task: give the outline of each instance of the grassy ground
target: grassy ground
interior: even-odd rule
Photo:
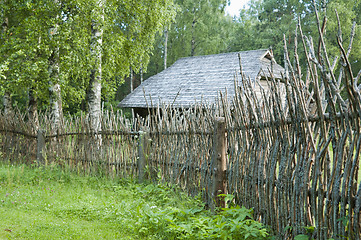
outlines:
[[[80,176],[63,170],[47,168],[47,169],[32,168],[24,166],[0,165],[0,239],[182,239],[220,239],[226,236],[243,236],[247,235],[248,239],[263,239],[267,231],[257,222],[251,220],[251,211],[243,208],[231,208],[216,216],[212,216],[209,212],[204,210],[200,200],[189,198],[172,187],[149,184],[140,185],[131,180],[114,180],[103,177]],[[241,226],[247,226],[246,232]]]

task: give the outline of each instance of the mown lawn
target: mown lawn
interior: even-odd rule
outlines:
[[[82,176],[56,168],[31,168],[23,165],[15,166],[0,163],[0,239],[226,239],[230,236],[234,239],[265,239],[267,232],[263,226],[252,219],[251,210],[238,207],[233,207],[222,210],[218,215],[213,215],[205,209],[199,199],[189,198],[174,187],[150,184],[137,184],[134,180],[124,179],[110,179],[106,177]]]

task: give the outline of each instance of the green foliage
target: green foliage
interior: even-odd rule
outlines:
[[[170,65],[180,58],[184,57],[202,55],[214,54],[229,51],[229,41],[233,35],[234,27],[234,23],[232,17],[225,15],[225,8],[227,4],[227,0],[214,0],[210,1],[198,0],[174,0],[178,7],[175,19],[167,28],[168,30],[167,65]],[[156,74],[164,69],[164,52],[165,40],[163,34],[159,34],[154,45],[155,50],[151,60],[147,77]]]
[[[299,17],[305,34],[312,37],[316,47],[318,40],[318,31],[312,1],[282,0],[250,0],[248,9],[242,9],[236,18],[225,15],[226,0],[197,1],[185,0],[148,0],[137,1],[106,0],[103,9],[99,8],[98,0],[56,0],[33,1],[23,0],[17,1],[1,0],[0,22],[7,20],[8,24],[2,24],[0,42],[0,96],[7,90],[22,109],[27,109],[27,93],[31,88],[39,102],[39,108],[46,108],[49,103],[49,88],[57,82],[61,86],[64,111],[73,113],[79,111],[81,104],[85,97],[89,82],[89,73],[94,67],[95,61],[90,46],[92,21],[98,22],[103,32],[102,57],[102,101],[113,102],[117,90],[124,82],[124,77],[129,74],[130,66],[137,74],[142,67],[144,73],[148,69],[145,78],[163,70],[164,56],[164,40],[163,31],[168,28],[168,66],[180,58],[195,55],[203,55],[272,47],[277,62],[283,63],[283,34],[292,50],[295,29]],[[331,59],[339,53],[335,36],[338,30],[335,8],[340,17],[344,49],[348,47],[350,31],[353,21],[357,22],[355,38],[350,60],[352,66],[360,65],[361,45],[355,44],[361,40],[360,20],[361,0],[342,0],[324,1],[315,1],[321,18],[326,14],[328,18],[325,35]],[[57,47],[59,51],[59,79],[52,79],[49,70],[49,61],[54,58],[53,53]],[[99,17],[104,9],[104,19]]]
[[[0,169],[0,213],[2,217],[0,224],[0,238],[22,239],[26,238],[31,239],[133,239],[266,239],[267,231],[259,222],[252,220],[252,211],[245,208],[235,207],[220,209],[218,215],[213,215],[205,209],[199,198],[190,198],[173,186],[146,184],[138,184],[131,179],[112,179],[104,177],[76,175],[68,170],[54,167],[40,168],[31,168],[23,165],[19,166],[12,166],[1,164]],[[2,231],[6,228],[10,231]]]
[[[204,1],[200,0],[195,1],[190,0],[175,1],[179,5],[180,9],[177,15],[175,23],[172,24],[169,33],[169,61],[171,63],[181,57],[212,54],[218,53],[225,49],[226,49],[227,35],[229,31],[228,27],[232,22],[232,18],[224,16],[224,11],[227,1],[223,0]]]
[[[309,236],[307,235],[297,235],[297,237],[296,235],[294,239],[297,240],[309,240]]]
[[[268,235],[267,230],[259,222],[252,220],[252,210],[237,206],[236,207],[226,208],[220,210],[219,214],[212,216],[207,216],[201,215],[197,209],[189,211],[176,213],[175,219],[169,219],[172,223],[168,228],[168,232],[174,237],[178,239],[265,239]]]
[[[307,235],[301,234],[296,236],[295,235],[294,240],[314,240],[314,238],[311,238]],[[326,239],[329,240],[335,240],[332,238],[328,238],[330,239]],[[345,239],[348,239],[346,236]]]
[[[175,21],[169,28],[168,51],[168,66],[180,58],[195,55],[202,55],[266,48],[272,47],[276,61],[283,65],[284,59],[284,34],[292,56],[293,53],[295,30],[300,18],[303,30],[306,35],[314,38],[314,45],[318,43],[318,30],[312,1],[285,0],[250,0],[248,9],[241,9],[239,16],[233,19],[229,16],[225,16],[224,9],[227,3],[221,0],[209,1],[200,1],[176,0],[179,8]],[[360,20],[360,15],[361,1],[336,1],[316,1],[316,6],[321,17],[327,13],[328,21],[326,34],[329,54],[332,58],[339,54],[336,37],[338,29],[335,9],[339,12],[343,32],[344,48],[348,47],[350,31],[353,21]],[[155,53],[152,57],[147,76],[153,75],[163,70],[164,52],[164,35],[159,35],[155,43]],[[352,65],[360,64],[359,58],[361,46],[354,44],[351,59]],[[359,42],[361,36],[359,27],[357,27],[354,42]],[[299,48],[303,47],[299,43]]]
[[[283,63],[283,45],[284,47],[283,34],[285,37],[292,55],[294,44],[295,30],[300,18],[304,34],[313,37],[316,48],[318,44],[318,31],[313,3],[311,0],[302,1],[292,0],[269,0],[265,1],[259,0],[251,0],[249,3],[249,8],[241,10],[239,17],[237,19],[235,35],[230,44],[230,50],[235,51],[246,50],[272,47],[277,62]],[[331,1],[316,1],[315,2],[317,10],[320,14],[321,22],[323,16],[326,15],[328,19],[327,24],[326,38],[328,49],[328,53],[331,59],[340,53],[336,41],[336,35],[338,30],[337,21],[335,10],[339,12],[343,35],[344,46],[347,50],[352,22],[359,20],[360,1],[341,1],[337,0]],[[361,47],[357,44],[353,44],[352,65],[359,64],[359,59]],[[356,27],[355,43],[360,41],[360,28]],[[361,22],[357,21],[358,27]]]
[[[37,98],[47,104],[49,97],[49,88],[56,83],[60,84],[65,108],[71,108],[85,98],[85,94],[89,81],[90,70],[94,69],[95,59],[92,55],[92,46],[90,46],[92,21],[98,22],[103,32],[102,56],[103,92],[104,97],[114,96],[117,84],[121,83],[124,76],[128,74],[130,65],[137,73],[141,65],[146,66],[153,48],[153,43],[157,32],[163,29],[163,26],[172,20],[174,13],[172,0],[153,0],[131,1],[109,0],[105,1],[104,9],[99,9],[98,0],[85,1],[81,0],[62,0],[24,1],[2,1],[0,15],[0,22],[8,20],[7,27],[2,29],[0,39],[0,55],[3,56],[0,61],[0,92],[9,91],[13,95],[25,92],[32,88]],[[59,80],[52,79],[49,71],[50,61],[53,57],[54,49],[59,49]],[[100,16],[102,11],[104,11],[104,20]]]
[[[349,60],[354,70],[355,69],[359,69],[359,67],[355,67],[360,64],[360,60],[361,48],[360,44],[356,44],[361,41],[361,27],[360,10],[361,0],[352,1],[354,0],[335,0],[329,2],[327,6],[327,15],[328,19],[327,23],[326,40],[331,60],[332,59],[340,54],[336,36],[337,36],[339,29],[336,14],[336,10],[338,14],[340,19],[343,44],[344,49],[347,51],[348,45],[349,47],[351,29],[353,22],[356,21],[355,37],[354,37],[351,55]],[[357,75],[357,72],[353,73]]]

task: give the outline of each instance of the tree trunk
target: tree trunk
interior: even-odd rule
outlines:
[[[191,56],[194,56],[195,52],[196,45],[195,42],[195,29],[196,19],[194,19],[192,23],[192,32],[191,47]]]
[[[38,111],[37,99],[32,88],[30,88],[29,91],[29,102],[28,107],[29,117],[29,121],[33,123],[34,128],[34,132],[37,132],[39,129]]]
[[[134,79],[132,67],[130,67],[130,90],[132,93],[134,89],[133,82],[133,77]],[[134,118],[135,114],[134,113],[134,108],[131,109],[132,114],[132,118]]]
[[[11,96],[9,91],[5,91],[3,99],[4,109],[4,113],[7,115],[11,115],[13,114],[13,110],[12,105]]]
[[[48,69],[50,78],[49,87],[50,102],[51,116],[53,124],[52,128],[55,133],[59,130],[63,115],[62,112],[62,106],[61,89],[59,75],[59,49],[58,44],[55,44],[56,47],[54,48],[52,53],[49,59],[49,67]],[[51,29],[50,27],[49,36],[52,40],[57,34],[59,26],[57,22]],[[59,10],[60,12],[59,0],[54,0],[54,3],[59,6]],[[58,22],[59,18],[59,14],[57,14],[56,19]],[[54,41],[58,41],[55,38]]]
[[[61,126],[62,118],[63,118],[62,109],[61,89],[61,88],[59,83],[55,84],[50,88],[52,88],[50,96],[51,111],[52,119],[54,129],[55,133],[59,128]]]
[[[143,80],[143,67],[141,67],[140,70],[140,81],[142,84]]]
[[[168,36],[168,27],[166,27],[164,31],[165,36],[164,45],[164,69],[168,68],[167,67],[167,52]]]
[[[55,133],[59,128],[62,120],[63,113],[62,115],[62,105],[61,90],[59,75],[59,50],[58,48],[54,50],[52,55],[49,60],[49,68],[50,80],[49,84],[50,100],[51,116],[53,125],[53,129]]]
[[[103,8],[104,4],[104,0],[99,0],[97,5],[99,10],[98,18],[92,20],[91,29],[91,53],[95,63],[90,75],[89,91],[88,98],[89,115],[90,127],[91,131],[96,132],[101,131],[101,92],[102,84],[101,86],[102,74],[102,40],[103,30],[101,26],[104,19],[104,12]]]
[[[13,111],[11,97],[10,91],[5,87],[5,91],[3,99],[4,111],[4,112],[6,115],[10,115],[13,114]],[[9,40],[8,39],[7,36],[8,26],[9,22],[8,17],[5,16],[4,19],[2,26],[3,26],[3,30],[5,37],[5,41]],[[5,2],[6,4],[6,1]]]
[[[134,78],[133,74],[133,71],[131,66],[130,68],[130,92],[133,92],[134,88],[133,81],[133,76]]]

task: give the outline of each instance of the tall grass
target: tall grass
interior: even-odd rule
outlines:
[[[190,198],[172,186],[148,184],[137,184],[133,179],[111,179],[106,177],[84,176],[54,167],[40,168],[34,168],[23,165],[15,166],[0,163],[0,239],[226,239],[232,237],[236,239],[264,239],[267,235],[266,229],[259,223],[252,219],[252,211],[244,208],[236,207],[220,210],[218,215],[213,215],[205,209],[200,200]]]

